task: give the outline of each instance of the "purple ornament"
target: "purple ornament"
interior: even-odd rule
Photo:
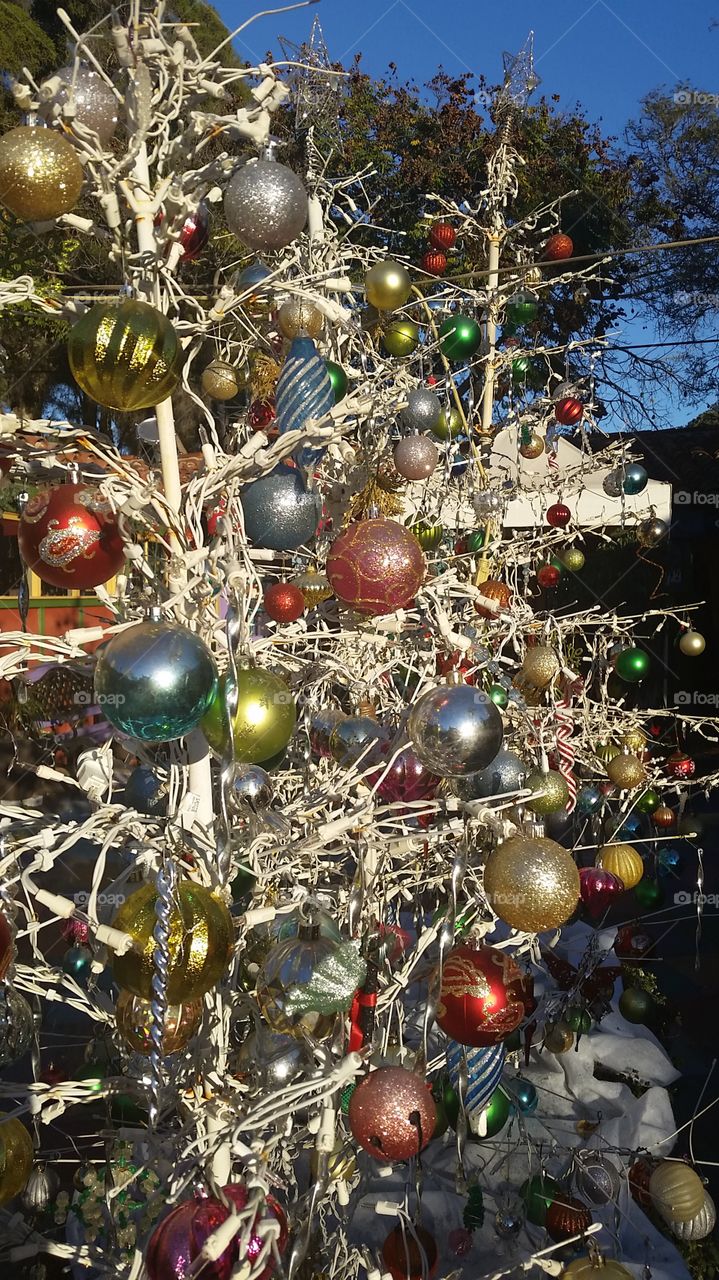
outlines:
[[[429,771],[420,761],[411,747],[407,747],[394,761],[377,788],[377,795],[387,803],[404,803],[432,798],[436,792],[440,779]],[[379,770],[371,781],[371,786],[383,775]]]
[[[599,867],[588,867],[580,869],[580,893],[581,901],[592,918],[599,918],[612,904],[615,898],[625,891],[624,882],[617,876]]]

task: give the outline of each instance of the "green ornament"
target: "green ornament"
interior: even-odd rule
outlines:
[[[538,312],[538,304],[534,295],[526,291],[520,291],[507,301],[506,308],[506,318],[509,324],[515,326],[523,326],[531,323],[536,319]]]
[[[326,1016],[346,1011],[350,1008],[355,993],[365,982],[367,971],[366,962],[359,952],[358,944],[353,941],[345,941],[336,946],[330,954],[322,958],[314,968],[309,981],[289,988],[283,997],[283,1006],[287,1015],[294,1018],[309,1012],[316,1012]]]
[[[444,531],[442,524],[430,525],[422,521],[418,521],[410,526],[410,530],[416,538],[423,550],[428,551],[435,550],[441,543]]]
[[[76,1079],[91,1083],[94,1091],[98,1092],[102,1091],[105,1074],[105,1069],[97,1063],[94,1062],[83,1065],[76,1073]]]
[[[656,1005],[654,1000],[648,992],[638,987],[629,987],[624,990],[619,1000],[619,1010],[623,1017],[629,1022],[636,1024],[646,1023],[651,1020],[656,1011]]]
[[[634,891],[637,902],[645,909],[650,910],[660,906],[664,899],[664,890],[657,880],[653,880],[648,877],[644,877],[635,887]]]
[[[511,377],[514,384],[521,383],[526,380],[531,370],[531,361],[529,357],[525,356],[514,357],[511,363]]]
[[[477,530],[467,534],[466,543],[468,552],[475,553],[481,550],[485,544],[485,530]]]
[[[491,1096],[484,1110],[484,1114],[486,1118],[486,1135],[478,1140],[491,1139],[503,1129],[509,1118],[511,1109],[511,1100],[500,1085]]]
[[[570,572],[577,573],[581,571],[585,564],[585,555],[578,547],[572,546],[559,553],[562,565]]]
[[[441,1072],[435,1080],[432,1086],[432,1093],[437,1112],[437,1123],[433,1137],[439,1137],[447,1128],[449,1124],[456,1129],[459,1112],[459,1098],[446,1072]]]
[[[639,682],[645,677],[649,670],[650,664],[650,658],[647,652],[637,647],[631,647],[622,651],[616,659],[615,669],[618,675],[624,680],[631,683]]]
[[[85,945],[73,945],[65,953],[62,960],[62,967],[64,972],[73,977],[80,983],[84,982],[89,976],[92,962],[92,952]]]
[[[431,430],[433,435],[445,442],[455,438],[463,431],[464,425],[461,414],[455,405],[448,410],[442,409],[437,423]]]
[[[566,567],[562,559],[558,555],[553,555],[550,559],[549,563],[558,571],[560,575],[564,574]]]
[[[391,322],[382,335],[382,342],[387,354],[397,357],[405,357],[411,355],[416,349],[419,343],[419,327],[415,322],[405,319],[399,319]]]
[[[441,326],[439,331],[441,350],[448,360],[456,362],[472,356],[478,349],[481,343],[482,335],[480,326],[474,319],[461,315],[454,315],[446,319]]]
[[[640,813],[651,814],[658,808],[661,802],[660,797],[656,791],[651,788],[647,788],[641,795],[636,802],[636,808]]]
[[[592,1026],[592,1019],[590,1014],[583,1008],[578,1006],[569,1009],[563,1019],[572,1030],[578,1035],[584,1034],[590,1031]]]
[[[347,392],[348,386],[348,381],[347,376],[343,368],[337,363],[331,360],[327,359],[325,365],[330,378],[335,401],[335,403],[339,403],[343,399]]]
[[[348,1115],[351,1098],[357,1086],[355,1082],[351,1082],[343,1088],[340,1097],[341,1110],[343,1115]]]
[[[520,1189],[520,1194],[525,1203],[527,1219],[533,1224],[541,1227],[545,1225],[547,1211],[554,1201],[561,1193],[560,1185],[551,1177],[537,1174],[528,1179]]]
[[[419,680],[419,671],[404,664],[401,664],[391,672],[391,682],[393,687],[398,694],[406,700],[412,699],[416,690]]]
[[[488,695],[491,700],[499,709],[503,709],[507,707],[509,699],[507,690],[501,684],[492,684],[488,691]]]
[[[482,1190],[477,1184],[470,1188],[467,1201],[463,1213],[463,1222],[466,1229],[472,1231],[482,1228],[484,1220],[484,1210]]]
[[[230,885],[233,902],[238,902],[252,894],[256,881],[256,877],[247,867],[240,867]]]

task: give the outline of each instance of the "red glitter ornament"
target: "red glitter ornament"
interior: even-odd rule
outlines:
[[[348,1117],[351,1131],[362,1147],[380,1161],[404,1161],[418,1154],[432,1138],[436,1124],[436,1108],[429,1087],[422,1077],[402,1067],[381,1067],[361,1080],[351,1096]]]
[[[277,622],[284,623],[291,622],[297,619],[305,612],[305,600],[301,590],[295,584],[284,582],[279,582],[271,585],[264,591],[263,604],[264,608],[270,618]]]
[[[574,245],[571,237],[564,233],[558,232],[550,236],[545,246],[544,257],[545,261],[561,261],[572,257],[574,249]]]
[[[571,519],[571,511],[564,503],[558,502],[551,505],[546,512],[547,523],[551,526],[557,528],[565,528],[569,523]]]
[[[106,582],[119,572],[124,562],[124,546],[110,506],[99,491],[83,484],[69,483],[56,488],[43,490],[29,499],[23,511],[18,528],[18,546],[24,562],[47,584],[69,590],[88,590]]]
[[[150,1280],[185,1280],[191,1265],[199,1256],[208,1239],[229,1217],[231,1210],[215,1197],[185,1201],[175,1207],[153,1231],[146,1250],[145,1265]],[[202,1268],[202,1275],[209,1280],[228,1280],[235,1267],[242,1263],[248,1269],[264,1251],[264,1234],[260,1230],[261,1222],[273,1219],[280,1224],[279,1235],[275,1237],[276,1247],[281,1254],[286,1247],[288,1238],[286,1217],[280,1205],[269,1194],[254,1220],[249,1238],[241,1249],[243,1233],[239,1231],[218,1258],[208,1258]],[[246,1208],[250,1194],[244,1183],[226,1185],[222,1191],[232,1207],[239,1212]],[[275,1269],[273,1254],[265,1252],[266,1264],[257,1276],[257,1280],[269,1280]]]
[[[475,601],[475,609],[479,616],[490,619],[495,618],[503,611],[509,607],[512,597],[512,592],[506,584],[498,580],[487,578],[478,588],[484,598],[493,602],[496,607],[486,606],[479,600]]]
[[[276,409],[273,401],[269,400],[256,400],[251,403],[248,410],[248,425],[254,430],[262,430],[269,426],[276,418]]]
[[[85,921],[71,917],[63,923],[62,931],[63,937],[72,945],[85,945],[88,941],[90,937],[90,931],[89,924]]]
[[[560,1191],[547,1210],[545,1225],[547,1232],[552,1240],[559,1242],[586,1231],[591,1224],[592,1220],[591,1212],[585,1204],[564,1192]]]
[[[448,1036],[459,1043],[476,1047],[491,1046],[506,1038],[519,1024],[525,1015],[525,988],[523,975],[511,956],[498,948],[482,947],[477,950],[461,945],[452,950],[444,963],[440,985],[437,1015],[437,1023]]]
[[[574,425],[580,421],[583,415],[584,409],[582,402],[574,397],[564,397],[556,402],[554,406],[555,417],[558,422],[563,425]]]
[[[4,979],[13,959],[14,951],[12,932],[5,916],[0,913],[0,980]]]
[[[660,805],[651,816],[651,820],[654,825],[661,829],[669,829],[676,823],[676,815],[667,805]]]
[[[343,602],[361,613],[374,616],[386,614],[411,605],[424,579],[427,566],[422,550],[416,538],[409,529],[388,518],[375,518],[352,523],[333,543],[326,564],[326,573],[335,595]]]
[[[438,1256],[437,1245],[431,1233],[419,1225],[412,1226],[400,1224],[390,1231],[382,1247],[382,1256],[386,1269],[394,1280],[421,1280],[425,1276],[430,1280],[436,1268]]]
[[[665,763],[665,769],[672,777],[681,779],[690,778],[694,776],[696,769],[695,761],[689,757],[685,752],[677,751],[671,754],[667,759]]]
[[[189,214],[184,223],[179,236],[179,243],[183,251],[182,262],[194,260],[198,256],[209,240],[209,212],[206,205],[201,202],[193,213]]]
[[[448,261],[445,253],[437,249],[429,249],[423,256],[421,260],[421,266],[423,270],[431,274],[438,275],[443,275],[447,268]]]
[[[537,572],[537,582],[542,589],[551,589],[556,587],[560,579],[560,571],[553,564],[545,564],[540,567]]]
[[[454,228],[449,223],[440,221],[436,223],[430,228],[429,235],[429,240],[432,246],[437,249],[446,250],[452,249],[457,240],[457,234]]]

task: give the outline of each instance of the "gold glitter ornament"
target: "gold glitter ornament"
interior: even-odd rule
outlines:
[[[83,182],[83,170],[75,148],[58,130],[36,126],[24,125],[12,129],[0,139],[0,202],[20,220],[38,222],[49,221],[73,209],[79,199]]]
[[[607,763],[606,770],[609,778],[615,786],[622,790],[632,790],[646,781],[646,771],[641,761],[634,755],[625,749],[614,757]]]
[[[218,401],[226,401],[235,397],[243,387],[245,380],[244,376],[240,369],[228,362],[218,358],[213,360],[206,366],[201,375],[201,385],[203,392]]]
[[[535,433],[532,433],[527,441],[519,445],[519,452],[522,457],[528,460],[532,460],[541,456],[544,451],[544,439]]]
[[[153,1022],[151,1001],[143,999],[126,991],[121,991],[117,1001],[115,1011],[118,1029],[129,1048],[140,1054],[149,1055],[153,1050],[152,1031]],[[162,1052],[166,1055],[177,1052],[185,1047],[197,1029],[202,1016],[202,1005],[201,1000],[168,1007],[163,1026]]]
[[[615,875],[621,879],[626,890],[630,890],[636,886],[642,878],[644,871],[644,865],[641,856],[631,845],[623,843],[605,845],[600,848],[594,864]]]
[[[641,729],[635,728],[623,734],[620,739],[622,746],[627,748],[628,751],[641,758],[642,754],[647,750],[648,739]]]
[[[541,283],[543,278],[541,268],[535,265],[528,268],[525,273],[524,280],[525,285],[530,288],[534,288]]]
[[[499,917],[513,928],[527,932],[539,932],[558,927],[566,922],[576,909],[580,892],[579,872],[570,854],[552,839],[518,834],[505,841],[491,854],[484,871],[484,890],[491,907]]]
[[[188,880],[181,880],[176,887],[170,921],[168,974],[166,995],[169,1005],[178,1005],[196,1001],[215,986],[227,967],[234,941],[233,921],[225,904],[206,888]],[[113,922],[114,928],[131,936],[136,946],[123,955],[115,955],[112,962],[113,976],[119,987],[145,1000],[153,999],[152,982],[155,971],[154,963],[157,891],[154,883],[148,883],[130,895],[120,908]]]
[[[17,1117],[0,1120],[0,1205],[4,1205],[14,1198],[24,1187],[32,1171],[33,1161],[33,1145],[28,1131]]]
[[[286,339],[291,340],[300,336],[308,336],[314,339],[318,338],[323,329],[324,319],[322,312],[314,305],[305,299],[299,298],[292,298],[282,304],[277,315],[277,322],[281,333]]]
[[[151,408],[168,398],[179,382],[184,358],[181,345],[171,322],[159,311],[148,303],[133,299],[126,299],[116,303],[96,303],[72,328],[68,343],[68,358],[74,378],[83,391],[98,404],[123,411]]]
[[[514,682],[518,685],[526,684],[540,691],[548,688],[559,672],[560,664],[556,653],[551,647],[544,645],[539,645],[528,648]]]
[[[565,808],[569,798],[569,789],[567,783],[562,774],[555,770],[548,770],[534,769],[528,774],[524,783],[524,787],[533,793],[523,803],[534,813],[542,816],[557,812]]]

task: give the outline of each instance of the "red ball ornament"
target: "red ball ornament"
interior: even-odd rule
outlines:
[[[180,232],[179,243],[183,251],[182,262],[194,260],[198,256],[209,240],[209,212],[206,205],[201,202],[195,211],[187,217]]]
[[[696,770],[696,765],[694,760],[689,757],[686,753],[679,751],[674,751],[667,759],[665,763],[665,770],[673,777],[679,779],[684,779],[693,777]]]
[[[382,1256],[386,1270],[394,1280],[421,1280],[425,1276],[430,1280],[437,1266],[438,1250],[434,1238],[429,1231],[418,1225],[411,1227],[400,1224],[390,1231],[382,1247]]]
[[[591,1212],[585,1204],[564,1192],[560,1191],[547,1209],[545,1224],[547,1232],[552,1240],[559,1242],[586,1231],[591,1224],[592,1220]]]
[[[629,925],[618,929],[615,939],[614,950],[617,957],[624,959],[642,958],[652,949],[654,942],[652,937],[634,926]]]
[[[651,820],[654,825],[661,829],[669,829],[676,823],[676,815],[667,805],[660,805],[651,816]]]
[[[436,667],[438,674],[445,676],[453,672],[459,673],[463,682],[467,684],[474,684],[476,667],[470,662],[463,658],[459,650],[449,654],[437,654]]]
[[[276,409],[273,401],[269,400],[258,400],[251,403],[248,410],[248,424],[252,430],[263,430],[269,426],[276,418]]]
[[[246,1186],[238,1183],[225,1186],[223,1192],[232,1209],[228,1207],[215,1197],[194,1198],[178,1205],[154,1228],[146,1249],[145,1267],[150,1280],[184,1280],[192,1264],[200,1255],[208,1239],[227,1219],[233,1209],[240,1212],[246,1208],[250,1194]],[[208,1280],[228,1280],[234,1269],[241,1264],[248,1270],[264,1250],[264,1234],[260,1230],[261,1222],[274,1219],[281,1227],[275,1241],[280,1254],[286,1247],[288,1238],[287,1221],[282,1208],[269,1194],[252,1223],[248,1240],[244,1232],[238,1231],[218,1258],[210,1257],[205,1262],[200,1273]],[[257,1276],[257,1280],[269,1280],[275,1269],[273,1254],[269,1253],[266,1264]]]
[[[525,989],[523,975],[514,960],[503,950],[487,946],[476,950],[460,944],[449,953],[442,971],[436,1020],[441,1029],[452,1039],[462,1044],[477,1047],[494,1046],[513,1032],[525,1016]]]
[[[263,603],[264,609],[271,619],[277,622],[284,623],[295,621],[305,612],[305,600],[301,590],[295,584],[284,582],[279,582],[271,585],[264,592]]]
[[[440,783],[440,779],[429,771],[419,760],[412,748],[408,746],[393,761],[388,769],[381,768],[368,779],[369,785],[374,787],[377,782],[377,796],[386,803],[399,803],[423,800],[433,797]]]
[[[567,234],[559,232],[550,236],[545,246],[544,257],[545,261],[561,261],[572,257],[574,249],[574,245],[572,240]]]
[[[453,248],[457,238],[457,234],[453,227],[449,223],[440,221],[436,223],[430,228],[429,235],[429,239],[433,248],[443,250],[449,250]]]
[[[423,270],[431,274],[438,275],[443,275],[447,268],[447,257],[441,250],[429,249],[423,256],[421,260],[421,266]]]
[[[28,500],[21,516],[18,529],[18,546],[23,560],[45,583],[69,590],[88,590],[106,582],[119,572],[124,562],[124,546],[111,507],[98,490],[83,484],[69,483],[56,488],[43,490]]]
[[[569,426],[574,425],[580,421],[583,415],[584,409],[582,402],[574,397],[565,397],[556,401],[554,406],[555,418],[560,424]]]
[[[547,523],[551,526],[557,528],[565,528],[569,523],[571,519],[571,511],[564,503],[558,502],[551,505],[546,512]]]
[[[380,1161],[405,1161],[418,1154],[432,1138],[436,1123],[436,1108],[430,1089],[422,1077],[402,1067],[381,1067],[365,1077],[352,1093],[348,1114],[349,1124],[354,1137],[369,1154]]]
[[[352,524],[333,542],[326,564],[326,573],[336,597],[362,614],[374,616],[383,615],[411,605],[424,579],[427,565],[419,542],[409,529],[388,518],[366,519]]]
[[[537,572],[537,582],[542,589],[552,589],[556,587],[560,579],[560,572],[553,564],[545,564],[540,567]]]
[[[617,897],[626,890],[621,878],[599,867],[580,868],[580,897],[590,916],[595,919],[603,915]]]

